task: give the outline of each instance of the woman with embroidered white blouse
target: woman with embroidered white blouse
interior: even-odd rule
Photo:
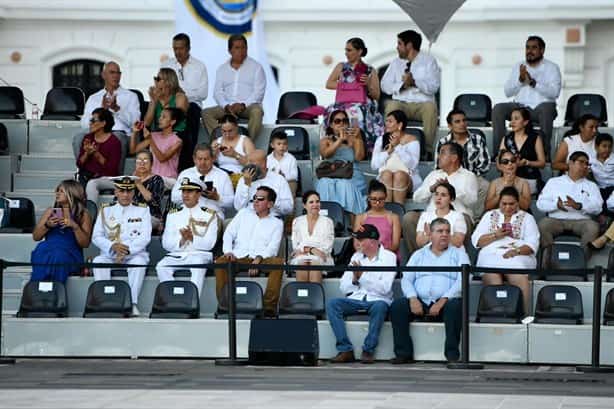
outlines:
[[[534,218],[531,214],[519,209],[519,193],[514,187],[508,186],[501,190],[498,209],[491,210],[485,213],[472,235],[472,244],[480,250],[476,266],[481,267],[520,269],[535,269],[537,264],[536,255],[539,248],[540,233]],[[523,293],[525,313],[529,313],[530,298],[528,274],[506,274],[505,278],[508,283],[519,287]],[[482,276],[483,285],[499,285],[503,283],[503,275],[498,273],[487,273]]]
[[[404,205],[408,192],[413,192],[423,182],[417,170],[420,157],[420,143],[414,135],[406,133],[407,119],[406,114],[398,109],[389,113],[386,118],[385,125],[386,133],[376,139],[372,156],[371,169],[378,171],[378,179],[387,187],[387,202],[393,201]]]
[[[302,199],[306,214],[293,219],[292,232],[291,236],[293,249],[291,256],[290,264],[299,265],[334,265],[332,257],[332,251],[334,239],[334,225],[332,220],[326,216],[320,215],[320,195],[315,191],[311,190],[304,193]],[[323,271],[314,271],[302,270],[296,272],[296,281],[321,283]]]

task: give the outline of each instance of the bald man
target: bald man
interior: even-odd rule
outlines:
[[[267,186],[273,189],[277,196],[271,214],[278,217],[288,215],[293,212],[294,204],[292,194],[288,183],[284,177],[275,172],[268,171],[266,164],[266,152],[263,150],[255,150],[248,155],[248,165],[244,168],[243,175],[237,185],[234,200],[234,206],[237,211],[243,208],[250,206],[257,189],[261,186]]]
[[[116,62],[110,61],[105,64],[102,71],[101,76],[104,82],[104,88],[89,96],[86,102],[83,115],[81,119],[81,126],[82,130],[73,137],[73,151],[76,158],[78,154],[83,138],[89,131],[91,115],[93,110],[97,108],[101,108],[108,109],[113,115],[115,123],[113,130],[113,134],[120,140],[122,147],[122,155],[118,171],[118,174],[124,174],[123,169],[125,159],[127,152],[129,138],[133,124],[140,119],[141,115],[139,101],[137,95],[133,92],[120,86],[121,74],[120,66]]]

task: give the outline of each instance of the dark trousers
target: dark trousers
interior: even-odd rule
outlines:
[[[410,304],[408,298],[395,299],[390,308],[390,317],[393,330],[394,348],[394,352],[397,357],[414,359],[413,344],[409,333],[410,323],[420,317],[413,314],[410,309]],[[460,356],[459,346],[462,323],[462,307],[461,298],[450,298],[439,313],[438,321],[444,321],[446,337],[445,339],[444,354],[447,360],[458,360]],[[428,310],[429,306],[420,300],[425,314]]]
[[[200,126],[201,109],[198,105],[192,102],[189,106],[186,119],[187,125],[186,129],[178,135],[182,140],[183,142],[179,158],[179,163],[178,168],[179,172],[194,165],[192,157],[193,155],[193,150],[198,141]]]

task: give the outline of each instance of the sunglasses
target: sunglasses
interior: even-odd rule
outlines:
[[[266,199],[265,197],[261,196],[254,195],[252,199],[254,202],[256,201],[260,202],[258,201],[265,201]]]
[[[344,119],[339,118],[335,118],[333,121],[333,123],[337,125],[340,124],[344,123],[345,124],[349,124],[349,119],[347,118],[342,118]]]
[[[181,81],[184,81],[184,75],[183,68],[180,68],[178,71],[179,77]]]
[[[155,82],[158,82],[163,79],[159,76],[154,76],[153,78]]]
[[[503,165],[513,164],[517,162],[517,159],[515,158],[511,158],[513,159],[502,159],[498,162]]]

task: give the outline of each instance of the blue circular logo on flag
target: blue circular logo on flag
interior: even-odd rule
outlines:
[[[196,15],[205,23],[221,33],[230,35],[247,33],[252,31],[252,20],[257,8],[257,0],[186,0],[195,12]]]

